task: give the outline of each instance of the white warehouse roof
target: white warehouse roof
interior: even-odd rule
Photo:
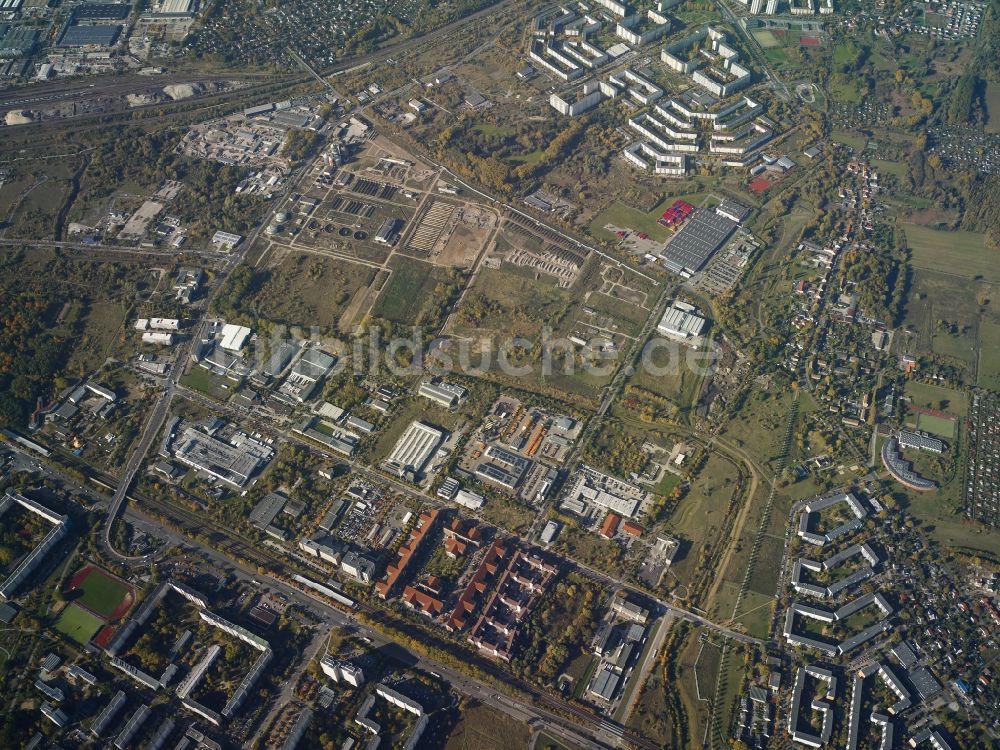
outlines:
[[[667,309],[657,327],[658,331],[665,335],[684,338],[700,336],[704,329],[706,323],[705,319],[695,314],[685,305],[676,304]]]
[[[243,347],[249,337],[251,332],[249,328],[232,324],[225,324],[222,329],[222,337],[220,345],[223,349],[234,351],[240,351]]]

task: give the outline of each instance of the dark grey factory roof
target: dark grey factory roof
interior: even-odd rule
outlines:
[[[710,210],[698,209],[692,215],[684,226],[664,249],[663,254],[667,269],[678,273],[684,270],[694,274],[701,269],[712,255],[727,241],[737,226],[735,222]]]
[[[57,46],[62,47],[93,46],[110,46],[116,41],[122,26],[115,24],[101,25],[71,26],[66,29],[59,41]]]

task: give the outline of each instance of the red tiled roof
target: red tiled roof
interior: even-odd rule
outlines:
[[[616,533],[620,519],[618,515],[612,512],[608,512],[605,518],[601,529],[600,534],[606,538],[612,538]]]

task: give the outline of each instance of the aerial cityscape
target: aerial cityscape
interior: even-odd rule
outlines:
[[[291,750],[794,750],[984,750],[1000,743],[1000,0],[149,0],[0,0],[0,699],[0,749]]]

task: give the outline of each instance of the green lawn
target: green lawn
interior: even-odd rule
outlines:
[[[980,322],[979,333],[980,338],[979,347],[979,365],[977,375],[977,384],[981,387],[993,390],[1000,390],[1000,323],[993,319],[984,317]]]
[[[767,49],[781,46],[781,42],[777,38],[772,32],[766,29],[756,29],[751,32],[756,41],[764,48]]]
[[[223,401],[227,400],[231,394],[231,389],[222,386],[224,382],[228,387],[232,386],[222,378],[217,377],[201,366],[195,365],[184,375],[180,379],[180,384],[184,386],[201,392],[215,399]]]
[[[91,613],[73,604],[69,604],[62,612],[54,625],[55,630],[65,635],[82,646],[87,644],[94,635],[103,625],[103,621]]]
[[[986,248],[984,234],[961,231],[943,231],[915,224],[903,223],[902,228],[905,233],[907,244],[912,254],[911,262],[914,267],[972,278],[981,277],[986,280],[1000,282],[1000,252]]]
[[[839,130],[832,130],[832,140],[839,142],[851,147],[857,152],[863,151],[867,144],[867,137],[860,134],[855,131]]]
[[[904,391],[911,400],[913,405],[928,409],[936,410],[948,413],[959,418],[964,418],[967,413],[966,397],[963,392],[942,386],[914,381],[908,381]]]
[[[993,133],[1000,133],[1000,82],[994,81],[987,83],[985,97],[986,109],[988,117],[988,121],[986,126],[986,130]]]
[[[657,221],[668,207],[678,200],[684,200],[697,207],[708,197],[708,193],[698,192],[689,194],[664,196],[648,213],[616,201],[595,216],[589,226],[589,232],[593,237],[612,240],[616,239],[614,233],[604,228],[607,224],[648,234],[653,240],[664,241],[674,232],[659,225]]]
[[[128,587],[123,583],[94,568],[73,592],[78,601],[91,610],[106,617],[112,614],[130,592]]]
[[[439,279],[434,266],[425,262],[400,256],[394,259],[392,273],[377,301],[373,310],[373,315],[398,323],[415,324],[427,298],[432,294]]]
[[[647,214],[619,202],[615,202],[598,214],[591,222],[589,231],[592,236],[604,239],[615,240],[614,232],[604,228],[607,224],[623,229],[629,229],[646,233],[656,241],[665,241],[671,232],[658,224],[657,220],[663,213],[662,209],[658,212],[654,211]]]
[[[937,435],[944,438],[951,439],[955,437],[956,421],[932,415],[921,413],[917,415],[916,425],[919,430]]]
[[[872,161],[873,164],[879,172],[891,174],[895,176],[901,181],[905,181],[907,176],[907,165],[901,162],[895,161],[889,161],[876,159]]]

